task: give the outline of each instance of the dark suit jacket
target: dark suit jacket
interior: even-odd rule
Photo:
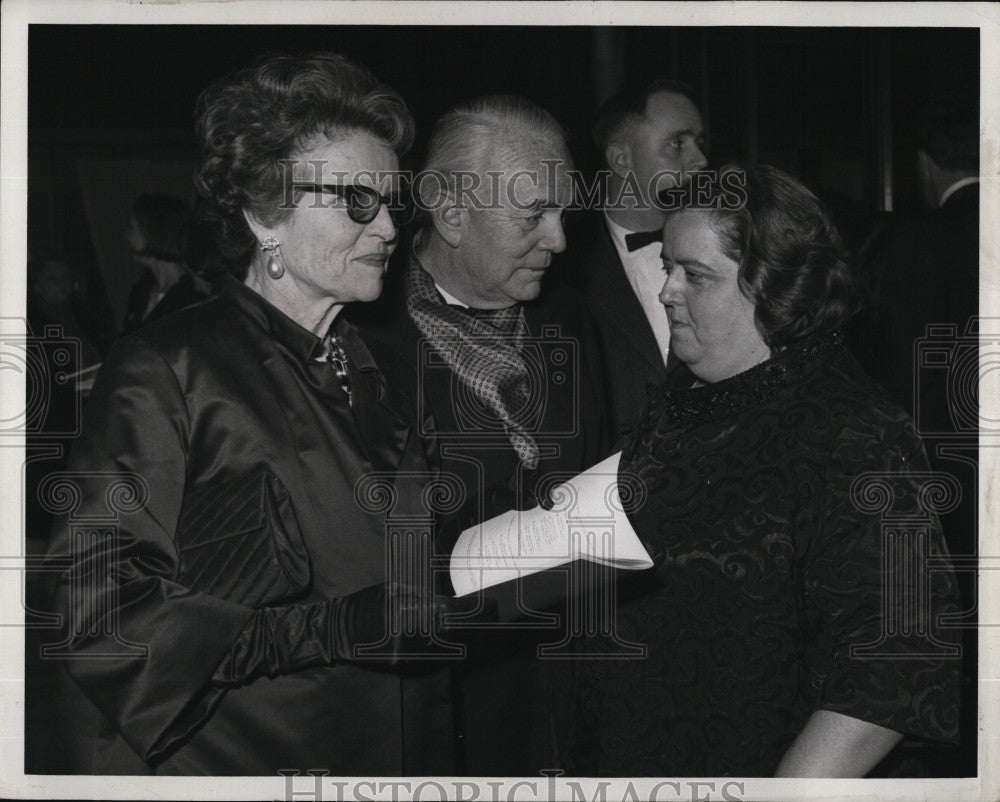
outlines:
[[[643,310],[629,282],[601,212],[585,212],[570,218],[567,227],[568,250],[558,257],[558,263],[553,266],[553,280],[566,282],[580,288],[596,328],[605,373],[606,393],[611,411],[611,427],[615,439],[645,405],[647,386],[661,383],[666,377],[668,370],[663,361],[657,342]]]
[[[185,500],[191,494],[267,470],[276,474],[288,489],[310,561],[311,581],[304,602],[341,596],[386,580],[386,509],[378,510],[378,494],[362,492],[374,472],[398,472],[395,514],[422,515],[421,494],[431,466],[415,419],[414,377],[404,365],[381,369],[394,358],[376,343],[370,348],[353,327],[344,334],[352,366],[353,410],[325,365],[312,364],[320,340],[231,278],[215,298],[154,323],[115,343],[89,399],[82,435],[69,461],[79,493],[74,511],[57,526],[51,557],[73,554],[73,570],[60,577],[57,606],[77,629],[61,649],[76,688],[71,704],[82,711],[66,723],[74,744],[74,772],[274,775],[280,769],[326,769],[336,775],[452,774],[453,734],[446,671],[396,673],[349,664],[313,667],[249,682],[217,695],[206,684],[254,611],[244,604],[184,586],[180,555],[185,535],[176,527]],[[70,548],[70,527],[103,515],[103,526],[114,526],[117,511],[117,550],[108,551],[107,538]],[[93,597],[73,590],[74,581],[109,561],[113,581],[96,583]],[[138,500],[107,490],[115,476],[135,474]],[[231,570],[237,574],[251,557],[233,545]],[[109,635],[96,618],[103,611],[118,623]],[[146,657],[137,657],[126,643],[146,647]]]
[[[944,389],[934,387],[932,372],[922,371],[916,388],[921,392],[919,411],[914,384],[917,340],[926,336],[927,324],[954,326],[959,337],[964,334],[971,317],[978,314],[979,186],[973,183],[956,191],[939,209],[915,215],[890,214],[883,219],[879,233],[859,260],[859,272],[865,294],[863,309],[848,329],[848,344],[867,371],[885,386],[892,399],[916,417],[918,426],[933,425],[937,431],[953,431]]]
[[[882,384],[892,400],[911,413],[924,440],[932,470],[953,476],[961,486],[961,500],[953,510],[940,516],[952,553],[968,554],[977,552],[977,502],[975,438],[978,432],[978,339],[976,331],[965,338],[971,319],[978,314],[979,252],[979,186],[973,183],[954,192],[941,208],[915,215],[891,214],[885,217],[880,231],[860,260],[861,281],[866,294],[864,307],[847,328],[848,344],[867,372]],[[972,729],[975,721],[975,683],[966,707],[972,710]],[[959,578],[971,607],[974,589],[963,587],[968,575]],[[946,333],[928,338],[928,324]],[[956,436],[967,443],[965,450],[954,450]],[[974,670],[975,660],[966,660],[966,666]],[[951,448],[939,450],[939,443]]]
[[[462,748],[462,773],[475,776],[528,776],[552,765],[549,711],[550,690],[545,665],[534,656],[537,643],[558,641],[559,632],[552,629],[529,631],[491,628],[468,640],[469,658],[455,677],[461,701],[456,703]],[[609,448],[600,360],[590,321],[579,293],[569,286],[553,286],[524,308],[531,339],[526,353],[535,369],[532,388],[538,415],[534,433],[542,453],[537,474],[568,478],[602,460]],[[520,461],[496,418],[470,398],[446,364],[436,356],[406,313],[403,264],[396,263],[377,315],[367,308],[368,323],[389,347],[396,347],[418,371],[422,393],[435,423],[442,471],[461,480],[465,500],[486,517],[506,510],[491,507],[490,489],[520,472]]]

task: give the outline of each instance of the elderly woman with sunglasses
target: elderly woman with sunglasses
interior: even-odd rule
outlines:
[[[412,143],[413,121],[400,96],[340,55],[321,54],[308,57],[273,57],[212,84],[199,99],[198,128],[204,155],[196,180],[226,254],[242,269],[222,282],[216,298],[158,321],[116,344],[96,383],[71,464],[74,485],[53,553],[72,566],[60,576],[55,597],[70,629],[59,649],[70,679],[65,712],[73,771],[107,774],[263,774],[320,768],[336,775],[450,774],[454,771],[448,684],[440,663],[410,659],[452,653],[436,635],[443,616],[458,606],[412,579],[424,566],[398,545],[397,517],[423,517],[431,467],[415,415],[416,376],[338,315],[345,303],[377,299],[398,232],[391,215],[399,155]],[[104,517],[107,533],[78,540],[73,521]]]

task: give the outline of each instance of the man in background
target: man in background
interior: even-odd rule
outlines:
[[[890,214],[859,259],[861,277],[866,293],[864,308],[850,334],[856,355],[871,375],[880,381],[897,403],[936,431],[952,431],[953,425],[945,395],[928,384],[914,383],[917,340],[925,336],[927,324],[954,326],[958,336],[964,335],[971,318],[978,313],[979,169],[978,98],[952,94],[931,99],[922,115],[917,137],[917,167],[926,210],[916,215]]]
[[[592,133],[609,171],[602,210],[582,213],[568,231],[569,248],[559,274],[583,290],[597,329],[606,372],[607,389],[614,436],[629,424],[644,404],[646,386],[664,381],[668,368],[670,331],[666,313],[658,297],[664,281],[661,258],[662,230],[671,193],[688,182],[690,172],[705,168],[703,121],[688,89],[679,82],[659,79],[639,88],[626,89],[609,98],[598,111]]]
[[[890,213],[859,256],[859,274],[865,295],[863,307],[847,331],[848,344],[865,369],[884,386],[891,398],[913,416],[933,470],[941,475],[950,489],[940,521],[951,553],[955,558],[978,554],[977,493],[979,414],[979,337],[975,319],[978,314],[979,252],[979,115],[977,94],[951,90],[933,95],[921,113],[917,137],[917,168],[926,209],[916,214]],[[965,608],[972,611],[954,623],[965,631],[963,658],[962,738],[975,738],[977,722],[976,574],[967,570],[957,574]],[[941,748],[921,756],[932,776],[975,772],[975,760]]]
[[[210,294],[208,282],[192,273],[184,260],[192,221],[188,205],[178,197],[161,193],[142,193],[136,199],[133,205],[125,237],[135,262],[141,272],[130,290],[123,325],[124,332],[131,332],[143,324],[202,300]]]

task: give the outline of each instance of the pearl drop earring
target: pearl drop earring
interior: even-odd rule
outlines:
[[[283,275],[285,270],[280,253],[280,241],[274,235],[268,235],[261,243],[261,249],[269,254],[269,256],[266,267],[266,271],[269,277],[275,280],[280,279]]]

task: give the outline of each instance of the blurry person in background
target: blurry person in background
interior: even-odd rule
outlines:
[[[964,95],[956,91],[929,98],[919,119],[916,160],[926,210],[916,214],[892,213],[885,216],[877,232],[859,258],[859,273],[865,289],[865,304],[849,331],[852,349],[864,367],[882,383],[894,401],[914,415],[920,406],[920,418],[936,431],[949,432],[955,428],[946,401],[948,394],[933,387],[933,382],[915,382],[916,341],[927,334],[926,325],[954,326],[958,335],[963,335],[971,319],[978,314],[979,264],[979,119],[977,94]],[[928,391],[920,398],[914,396],[915,389]]]
[[[29,337],[26,357],[37,366],[46,365],[48,355],[68,352],[59,343],[64,339],[74,357],[47,363],[56,370],[25,374],[29,421],[25,439],[24,482],[24,547],[27,554],[37,557],[45,554],[52,530],[52,508],[40,498],[39,490],[48,478],[65,469],[68,452],[78,433],[81,409],[102,360],[117,334],[110,312],[103,315],[94,310],[107,309],[107,299],[96,297],[97,287],[87,287],[76,259],[66,251],[48,250],[33,253],[28,261],[26,311]],[[42,643],[48,638],[43,627],[26,628],[25,677],[26,708],[30,711],[25,720],[25,764],[27,773],[61,773],[64,766],[62,742],[54,731],[53,687],[57,670],[55,662],[41,657]],[[25,600],[28,611],[46,608],[44,574],[28,570],[25,585]],[[42,768],[35,761],[41,756],[46,764]]]
[[[864,289],[864,305],[847,329],[849,347],[866,370],[880,382],[891,399],[912,414],[925,438],[931,468],[958,481],[961,490],[958,504],[942,516],[942,528],[953,555],[976,555],[979,548],[978,508],[979,366],[979,328],[974,322],[979,313],[980,246],[979,101],[977,93],[964,91],[956,84],[930,92],[918,118],[915,159],[925,209],[914,212],[886,213],[858,259],[858,273]],[[977,731],[977,631],[975,614],[966,620],[963,713],[963,731],[972,739]],[[976,574],[964,570],[958,575],[966,610],[976,610]],[[946,367],[932,360],[931,353],[942,348],[953,354]],[[937,752],[931,757],[943,761],[941,773],[955,771],[947,762],[955,758]],[[958,769],[964,773],[975,773],[975,759]]]
[[[65,381],[58,377],[62,370],[32,377],[29,382],[35,389],[44,388],[44,398],[29,399],[29,406],[39,411],[40,426],[38,432],[29,428],[28,451],[37,446],[41,450],[25,462],[26,533],[30,543],[41,544],[48,541],[51,517],[37,498],[37,489],[44,478],[65,466],[66,453],[73,441],[79,425],[79,411],[101,362],[116,334],[109,316],[101,320],[91,312],[95,304],[89,303],[82,290],[73,261],[67,254],[53,251],[32,256],[27,265],[28,289],[26,307],[29,335],[35,343],[53,338],[69,340],[78,350],[79,360],[56,365],[69,375]],[[60,451],[44,453],[57,443]],[[35,544],[30,550],[36,551],[41,547]]]
[[[50,253],[37,256],[29,260],[27,273],[28,277],[28,294],[26,308],[29,323],[35,336],[43,336],[45,327],[55,325],[62,327],[63,336],[75,339],[81,344],[81,368],[98,363],[114,338],[110,325],[102,325],[89,314],[89,306],[81,291],[74,266],[69,257],[58,253]]]
[[[142,324],[208,297],[209,287],[205,281],[191,272],[185,262],[186,241],[191,223],[191,215],[188,205],[176,196],[159,193],[142,193],[135,199],[129,219],[126,238],[135,263],[141,271],[129,294],[123,326],[125,333],[133,331]]]

